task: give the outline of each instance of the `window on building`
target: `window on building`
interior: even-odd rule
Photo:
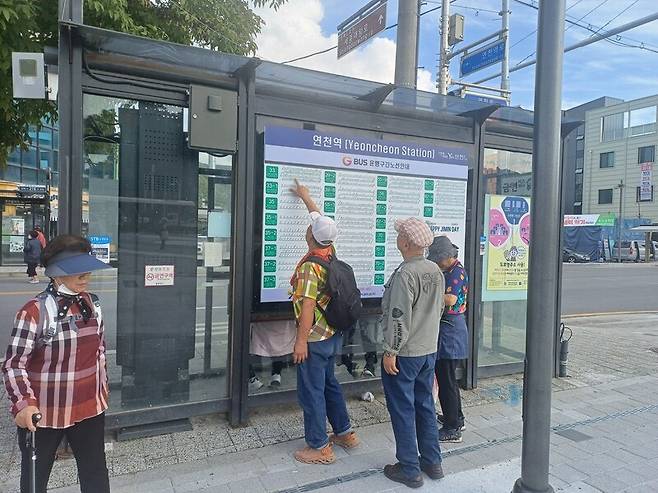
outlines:
[[[584,158],[582,157],[577,157],[576,160],[575,167],[578,172],[578,170],[582,171],[583,170],[584,162]]]
[[[584,132],[585,128],[584,124],[583,124],[576,128],[576,137],[579,138],[584,138]]]
[[[0,168],[0,177],[6,181],[21,182],[21,170],[20,166],[9,163],[4,170]]]
[[[47,170],[50,167],[51,163],[51,151],[41,150],[40,149],[39,156],[40,154],[39,164],[39,168],[43,170]]]
[[[601,117],[601,141],[604,142],[622,139],[624,136],[624,129],[627,127],[628,117],[626,112],[623,112]]]
[[[655,162],[655,146],[645,146],[638,148],[638,163],[642,163]]]
[[[629,119],[629,136],[643,135],[656,132],[656,106],[651,106],[632,110],[631,109]]]
[[[610,168],[614,167],[614,152],[606,152],[600,154],[600,168]]]
[[[22,183],[29,184],[37,184],[37,172],[35,169],[31,169],[23,168],[22,173]]]
[[[641,187],[636,187],[636,201],[637,203],[644,202],[653,202],[654,200],[654,187],[652,186],[651,188],[650,197],[644,197],[643,199],[641,192]]]
[[[8,158],[8,162],[11,163],[15,163],[16,165],[20,165],[21,159],[21,153],[19,148],[14,148],[9,154]]]
[[[37,151],[35,147],[30,146],[28,150],[22,152],[22,163],[24,167],[37,168]]]
[[[582,204],[578,204],[580,205],[574,205],[574,214],[582,214]]]
[[[584,153],[584,140],[581,139],[576,141],[576,153],[578,154],[580,151],[581,155]]]
[[[598,204],[612,204],[613,200],[613,189],[600,189],[598,192]]]

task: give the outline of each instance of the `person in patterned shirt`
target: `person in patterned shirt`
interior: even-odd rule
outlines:
[[[69,235],[60,235],[47,245],[42,257],[46,275],[51,278],[51,283],[45,291],[26,303],[17,313],[2,370],[8,395],[11,401],[11,410],[18,428],[18,441],[22,453],[21,472],[21,493],[27,493],[29,488],[30,454],[26,444],[28,429],[36,434],[36,491],[45,493],[58,446],[65,435],[70,445],[77,463],[81,493],[105,493],[110,491],[104,448],[104,413],[108,406],[108,386],[106,370],[104,329],[100,304],[97,297],[87,292],[91,272],[110,267],[91,255],[91,245],[85,238]],[[39,413],[43,416],[36,426],[32,423],[32,416]]]
[[[435,370],[439,388],[439,399],[442,411],[437,417],[442,426],[439,432],[439,440],[443,442],[460,443],[462,439],[462,432],[464,428],[464,416],[462,410],[459,386],[454,372],[462,359],[468,358],[468,332],[465,315],[467,306],[468,284],[468,276],[458,257],[458,248],[445,236],[435,237],[428,253],[428,259],[433,261],[440,267],[444,274],[446,287],[444,296],[445,308],[440,324],[437,358]]]
[[[322,266],[307,259],[317,256],[328,262],[335,254],[334,244],[337,236],[337,228],[333,219],[322,215],[312,198],[308,189],[295,180],[295,185],[290,191],[304,202],[310,215],[311,223],[306,232],[307,253],[299,262],[291,279],[292,299],[297,326],[297,333],[292,360],[297,366],[297,386],[298,400],[303,411],[306,447],[294,453],[295,459],[303,463],[318,464],[330,464],[336,460],[332,445],[338,445],[347,449],[355,448],[360,442],[352,428],[342,390],[334,374],[335,358],[342,348],[342,336],[326,321],[325,312],[330,299],[325,292],[328,271]],[[326,427],[327,417],[334,433],[327,436]]]

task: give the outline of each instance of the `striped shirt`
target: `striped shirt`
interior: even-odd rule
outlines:
[[[304,298],[314,299],[317,302],[314,315],[314,323],[310,330],[308,342],[316,342],[328,339],[334,335],[335,331],[327,322],[326,318],[323,312],[329,304],[330,298],[324,291],[326,286],[328,272],[325,268],[318,264],[313,262],[305,262],[298,268],[294,290],[292,296],[294,311],[297,322],[299,323]]]
[[[62,302],[62,298],[49,296],[45,301],[46,314],[40,314],[40,299],[32,299],[17,313],[4,363],[2,367],[7,392],[12,403],[11,411],[14,416],[27,406],[37,406],[43,417],[38,426],[50,428],[65,428],[104,412],[108,406],[108,386],[106,370],[104,328],[100,307],[96,305],[94,315],[86,323],[83,319],[79,307],[74,303],[62,321],[56,322],[58,309]],[[57,326],[57,331],[51,340],[44,344],[42,339],[43,325]],[[89,294],[84,294],[89,306],[95,307]]]

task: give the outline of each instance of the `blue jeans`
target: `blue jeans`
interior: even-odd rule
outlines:
[[[336,334],[327,340],[308,343],[308,358],[297,367],[297,391],[299,403],[303,410],[304,420],[305,440],[309,447],[320,450],[330,442],[326,430],[326,424],[327,418],[335,435],[343,435],[352,431],[346,405],[341,388],[334,374],[335,362],[335,356],[340,353],[342,342],[341,334]]]
[[[441,456],[434,402],[432,394],[436,353],[419,357],[397,357],[398,374],[394,376],[388,374],[382,369],[382,379],[387,405],[396,442],[396,456],[402,467],[402,471],[407,478],[416,478],[420,473],[420,464],[433,465],[441,462]]]

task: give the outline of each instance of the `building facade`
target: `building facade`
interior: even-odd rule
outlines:
[[[653,172],[658,136],[656,124],[658,101],[657,95],[586,111],[585,123],[583,181],[583,213],[616,213],[626,222],[658,222],[658,202],[655,197]]]
[[[605,96],[563,111],[563,120],[574,120],[583,122],[577,129],[565,137],[562,151],[563,169],[563,180],[562,193],[564,214],[583,214],[583,176],[585,149],[585,120],[586,112],[591,110],[605,107],[623,102],[623,100]]]

